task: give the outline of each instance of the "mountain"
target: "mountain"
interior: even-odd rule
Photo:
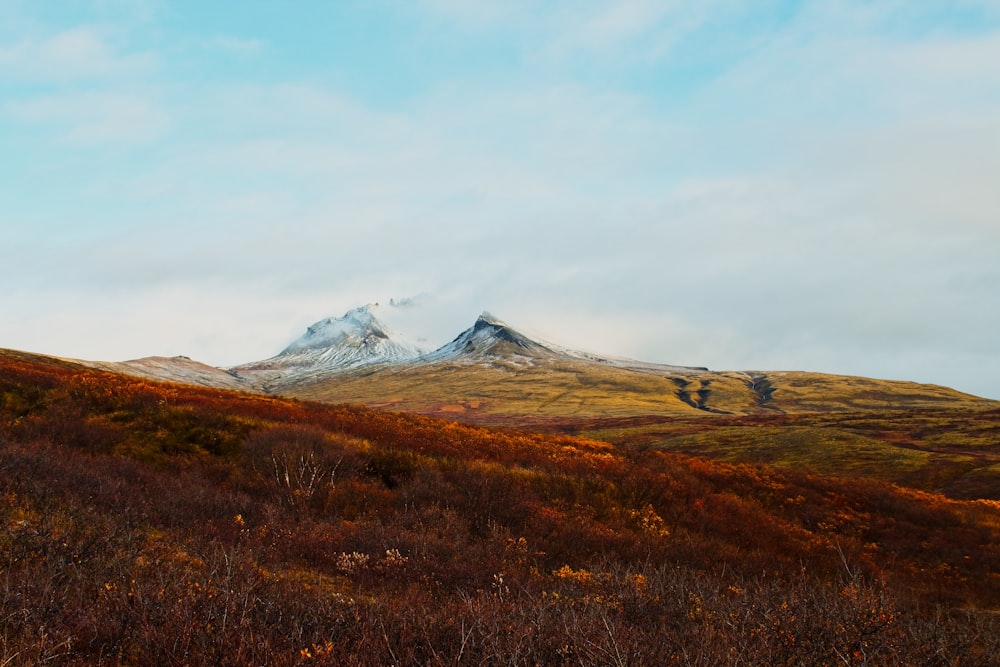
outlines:
[[[474,323],[450,342],[427,354],[389,364],[328,367],[321,373],[292,372],[267,389],[286,395],[310,400],[356,402],[420,413],[454,415],[474,411],[491,422],[526,415],[590,416],[741,411],[752,409],[760,397],[748,388],[745,374],[710,373],[706,368],[673,366],[602,357],[566,348],[530,337],[485,311]],[[738,404],[708,407],[705,402],[707,383],[714,382],[713,391],[722,398],[741,394]],[[245,374],[245,366],[234,369]]]
[[[153,356],[123,362],[77,361],[82,364],[92,368],[154,380],[240,391],[259,391],[259,387],[251,379],[239,376],[232,372],[193,360],[186,356],[175,356],[171,357]]]
[[[281,353],[269,359],[240,365],[229,369],[233,374],[269,389],[310,378],[381,364],[403,363],[417,358],[424,352],[422,348],[391,329],[374,314],[379,304],[369,304],[354,309],[339,317],[331,317],[312,324],[302,336],[287,346]]]
[[[459,360],[486,361],[502,359],[530,362],[532,360],[574,357],[574,353],[536,341],[517,331],[487,312],[483,312],[472,326],[461,333],[451,342],[424,356],[420,361],[452,361]]]
[[[154,357],[126,362],[83,362],[90,366],[153,379],[331,402],[346,402],[453,418],[484,424],[522,425],[533,428],[617,419],[703,419],[707,417],[769,416],[897,410],[934,410],[995,409],[997,403],[934,385],[793,371],[716,371],[701,367],[683,367],[602,356],[576,351],[530,337],[486,312],[451,341],[429,353],[389,327],[375,313],[383,313],[391,322],[398,305],[369,304],[317,322],[275,357],[226,369],[214,368],[183,357]],[[648,442],[664,442],[660,427],[640,434]],[[616,434],[601,434],[614,441]]]
[[[388,410],[436,416],[481,425],[582,434],[626,448],[637,446],[744,463],[758,463],[875,478],[964,498],[995,498],[1000,480],[1000,446],[996,441],[1000,404],[936,385],[795,371],[719,371],[603,357],[571,350],[532,338],[485,312],[451,342],[425,354],[375,316],[378,306],[373,304],[316,323],[274,358],[229,369],[214,368],[183,357],[153,357],[125,362],[77,362],[95,368],[146,378],[324,402],[360,404]]]
[[[309,400],[358,403],[404,411],[443,416],[486,424],[543,426],[547,420],[572,420],[697,417],[735,415],[770,415],[896,409],[951,409],[985,405],[983,400],[946,388],[913,383],[798,372],[720,371],[597,356],[533,339],[485,311],[474,324],[442,347],[414,359],[388,365],[332,369],[328,372],[285,377],[277,393]]]

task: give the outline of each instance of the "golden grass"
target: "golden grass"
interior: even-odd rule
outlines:
[[[985,407],[996,403],[944,387],[910,382],[802,372],[770,372],[765,375],[775,389],[770,407],[786,412],[816,412],[854,410],[883,410],[939,407],[943,405],[958,407]]]
[[[590,422],[575,431],[625,447],[653,448],[743,463],[762,463],[789,469],[805,469],[829,475],[869,477],[961,498],[1000,498],[1000,438],[989,438],[1000,429],[1000,410],[913,410],[838,412],[697,418],[681,417],[620,423]]]
[[[768,382],[770,393],[756,391],[751,374],[735,372],[687,371],[649,368],[631,369],[584,361],[538,360],[526,365],[503,360],[490,365],[460,362],[445,362],[374,368],[281,387],[279,393],[297,398],[335,402],[357,402],[379,407],[430,414],[460,414],[535,416],[586,418],[641,416],[685,416],[709,414],[757,414],[867,411],[945,407],[963,409],[988,407],[996,403],[938,386],[893,381],[799,372],[754,373],[754,377]]]
[[[860,475],[893,481],[926,465],[932,456],[926,452],[900,448],[879,440],[859,435],[843,429],[787,426],[757,426],[745,427],[732,426],[711,429],[700,433],[684,435],[664,439],[659,446],[678,452],[712,457],[734,462],[763,463],[787,468],[808,469],[822,474]]]
[[[477,411],[492,414],[567,416],[618,416],[648,414],[697,414],[703,411],[683,399],[683,393],[673,375],[659,375],[585,363],[559,361],[521,367],[510,364],[489,366],[452,363],[430,364],[401,368],[388,368],[376,373],[360,373],[335,376],[306,385],[287,389],[284,393],[300,398],[329,401],[350,401],[426,413]],[[729,394],[737,395],[740,390],[738,381],[720,376],[713,384]],[[701,385],[695,381],[695,394]]]
[[[448,362],[364,370],[287,388],[282,393],[304,399],[361,403],[389,410],[420,413],[482,424],[581,433],[626,447],[649,447],[743,463],[762,463],[789,469],[806,469],[828,475],[869,477],[964,498],[1000,498],[1000,410],[997,403],[935,385],[800,372],[741,373],[647,368],[630,369],[584,361],[538,360],[526,365],[503,360],[492,365]]]

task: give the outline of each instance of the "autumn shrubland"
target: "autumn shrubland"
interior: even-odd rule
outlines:
[[[518,364],[513,361],[424,363],[363,369],[281,387],[281,393],[312,400],[361,402],[382,409],[438,416],[484,426],[518,427],[526,430],[578,434],[630,448],[651,448],[738,463],[764,464],[826,475],[872,478],[962,499],[1000,498],[1000,404],[943,387],[907,382],[801,372],[721,372],[651,366],[626,367],[581,360],[539,359]]]
[[[731,462],[635,444],[643,428],[654,445],[668,433],[698,436],[698,423],[588,424],[593,433],[632,429],[632,446],[570,435],[485,428],[421,416],[148,382],[41,357],[0,352],[0,665],[250,665],[451,665],[455,664],[636,665],[992,665],[1000,659],[1000,504],[991,500],[954,498],[865,476],[831,475],[812,468]],[[871,416],[852,446],[873,448],[871,432],[892,427]],[[900,461],[900,470],[922,470],[917,459]]]
[[[961,499],[1000,499],[1000,409],[994,405],[899,409],[860,409],[848,412],[781,413],[703,417],[657,417],[614,419],[555,420],[536,427],[581,434],[617,444],[624,448],[651,449],[701,456],[734,463],[762,464],[831,476],[876,479]]]

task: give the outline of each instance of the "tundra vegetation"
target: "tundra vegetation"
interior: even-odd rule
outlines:
[[[626,368],[602,363],[541,358],[519,362],[499,358],[487,363],[473,360],[376,367],[288,384],[281,392],[297,398],[333,402],[353,401],[380,408],[437,416],[483,426],[516,426],[526,430],[577,434],[629,448],[653,448],[740,463],[760,463],[832,475],[869,477],[965,499],[1000,499],[1000,404],[935,385],[803,372],[724,372],[683,370],[660,367]]]
[[[651,446],[468,425],[421,416],[149,382],[22,353],[0,352],[0,666],[29,665],[997,665],[1000,659],[1000,502],[944,494],[879,478],[693,456],[657,446],[664,433],[698,435],[698,423],[648,423]],[[753,447],[786,433],[792,443],[823,416],[803,417],[804,422],[770,424]],[[894,434],[894,415],[867,413],[866,428]],[[878,449],[859,432],[851,447]],[[899,470],[921,470],[920,461],[901,460]],[[589,424],[606,434],[623,425]]]

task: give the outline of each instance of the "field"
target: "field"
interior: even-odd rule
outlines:
[[[938,386],[801,372],[737,373],[618,368],[605,365],[559,360],[531,364],[499,363],[492,365],[454,363],[373,369],[281,389],[290,395],[316,400],[361,402],[377,408],[439,416],[474,424],[583,435],[627,448],[651,448],[738,463],[760,463],[829,475],[872,478],[965,499],[1000,499],[1000,404]]]
[[[576,665],[740,665],[744,664],[993,665],[1000,661],[1000,502],[947,496],[915,487],[953,484],[971,494],[966,477],[992,474],[991,465],[930,481],[935,456],[992,460],[996,415],[987,411],[885,412],[713,415],[700,411],[643,418],[540,415],[551,430],[578,430],[600,438],[484,427],[418,415],[150,382],[22,353],[0,352],[0,664],[375,665],[533,664]],[[808,445],[821,434],[830,440],[828,469]],[[746,457],[776,464],[726,462],[749,432]],[[880,479],[907,475],[915,480],[909,488]],[[881,461],[891,459],[893,473],[881,475]],[[715,459],[689,455],[704,447]]]
[[[829,412],[707,419],[671,418],[652,420],[598,420],[548,425],[569,432],[575,432],[628,447],[650,448],[715,458],[729,462],[758,463],[828,475],[872,478],[943,494],[950,497],[1000,499],[1000,409],[861,410],[849,413]]]

